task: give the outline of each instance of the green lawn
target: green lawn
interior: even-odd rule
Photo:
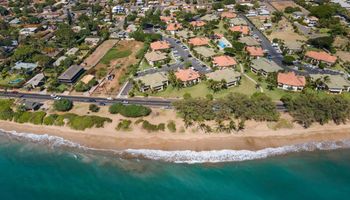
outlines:
[[[152,68],[152,66],[151,65],[147,63],[148,62],[144,60],[146,59],[142,60],[142,61],[139,66],[139,71],[141,71]]]
[[[214,93],[208,89],[205,81],[191,87],[182,88],[180,89],[176,89],[171,86],[168,86],[167,89],[161,92],[154,94],[152,95],[166,98],[182,98],[185,93],[189,93],[193,97],[204,97],[208,94],[212,94],[215,98],[218,98],[226,96],[227,94],[235,92],[250,95],[257,91],[255,88],[255,84],[250,81],[245,77],[242,77],[241,84],[238,86],[234,86],[224,90],[218,91],[220,92]]]
[[[116,48],[113,48],[109,50],[103,57],[100,62],[102,62],[102,63],[107,65],[109,64],[111,60],[121,58],[127,57],[131,55],[132,53],[133,52],[129,49],[124,51],[120,51]]]
[[[223,34],[227,32],[227,31],[224,27],[224,22],[225,21],[221,20],[218,25],[218,27],[219,28],[215,29],[214,30],[215,33],[219,33]]]
[[[24,78],[24,77],[18,74],[10,74],[12,75],[8,75],[6,78],[2,79],[4,78],[0,78],[0,86],[11,86],[15,87],[21,84],[22,82],[23,84]],[[18,79],[23,79],[23,80],[17,83],[10,84],[11,81],[20,80]]]

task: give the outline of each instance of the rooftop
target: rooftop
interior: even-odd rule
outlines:
[[[238,15],[232,12],[222,12],[221,14],[221,18],[230,18],[228,19],[234,18]]]
[[[201,27],[206,25],[207,24],[203,21],[194,21],[190,22],[191,25],[195,27]]]
[[[150,45],[152,50],[159,50],[168,49],[170,48],[170,44],[166,41],[155,41],[157,42],[152,42]]]
[[[191,69],[179,69],[176,73],[175,71],[175,75],[177,78],[178,79],[184,82],[189,81],[195,80],[199,78],[200,78],[200,74],[198,72]]]
[[[302,87],[306,85],[306,78],[303,76],[299,76],[297,75],[293,72],[289,72],[285,73],[278,73],[277,80],[277,82],[282,84],[287,85],[293,86]]]
[[[272,72],[276,72],[280,70],[282,70],[282,68],[273,61],[265,58],[260,58],[252,60],[252,67],[258,70],[264,70],[264,71],[269,73]]]
[[[340,75],[332,75],[328,74],[324,75],[320,74],[312,74],[310,75],[313,80],[315,80],[319,78],[323,78],[323,77],[327,76],[329,77],[329,81],[325,83],[329,89],[343,89],[345,87],[350,87],[350,81],[345,78],[344,76]]]
[[[218,66],[221,67],[226,67],[236,65],[237,63],[235,59],[229,56],[218,56],[213,58],[213,63]]]
[[[237,25],[239,26],[234,26],[229,29],[233,32],[240,32],[245,35],[248,35],[250,30],[249,31],[249,27],[247,26],[241,25]]]
[[[146,53],[145,56],[146,60],[150,62],[154,62],[166,59],[167,58],[167,54],[162,52],[156,51],[151,51],[153,52]]]
[[[189,39],[189,42],[188,43],[193,45],[194,46],[199,46],[208,45],[209,41],[209,40],[208,38],[200,37],[195,37],[197,38],[193,38]]]
[[[57,78],[59,79],[70,80],[74,78],[77,74],[81,72],[84,69],[81,66],[77,65],[73,65],[70,67]]]
[[[337,59],[337,57],[335,56],[333,56],[323,51],[309,51],[304,55],[306,56],[313,59],[326,62],[329,63],[335,63]]]
[[[178,23],[171,23],[170,25],[169,23],[166,29],[168,31],[175,31],[181,29],[182,29],[182,25]]]
[[[148,74],[144,76],[139,77],[134,80],[139,81],[140,81],[146,86],[150,86],[152,88],[157,87],[165,84],[163,83],[169,80],[164,72],[156,72],[158,73]]]
[[[260,57],[264,56],[264,51],[261,47],[251,46],[247,46],[246,49],[250,56],[256,56]]]
[[[195,47],[193,50],[197,52],[200,55],[206,58],[208,58],[214,56],[216,54],[214,50],[210,48],[202,46],[198,46],[200,47]]]
[[[211,79],[215,81],[219,81],[224,80],[228,83],[235,81],[237,81],[237,80],[241,75],[240,73],[231,68],[225,68],[221,70],[217,70],[213,72],[207,74],[208,79]]]

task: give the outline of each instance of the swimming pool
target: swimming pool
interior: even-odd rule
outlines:
[[[227,44],[223,41],[221,39],[218,43],[219,47],[223,49],[227,47]]]
[[[14,85],[19,83],[23,81],[25,79],[21,78],[17,78],[17,79],[10,81],[9,80],[9,84]]]

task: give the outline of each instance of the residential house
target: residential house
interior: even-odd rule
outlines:
[[[53,64],[54,67],[57,67],[61,65],[63,61],[67,59],[67,57],[66,56],[62,56],[58,58]]]
[[[347,78],[342,75],[338,75],[322,74],[311,74],[310,76],[313,81],[315,81],[318,79],[322,80],[327,79],[324,77],[327,77],[328,80],[323,83],[325,86],[326,87],[322,86],[316,89],[326,89],[331,93],[340,94],[343,92],[349,92],[350,90],[350,82]]]
[[[126,10],[123,6],[119,5],[117,5],[112,8],[112,13],[117,14],[121,14],[126,12]]]
[[[200,20],[208,22],[213,21],[219,20],[219,17],[217,15],[213,14],[208,14],[204,15],[204,16],[200,18]]]
[[[171,23],[167,25],[166,31],[167,31],[174,35],[176,32],[182,29],[182,25],[178,23]]]
[[[64,54],[68,56],[72,56],[76,55],[76,54],[79,50],[80,49],[75,47],[70,49]]]
[[[188,42],[190,45],[197,46],[207,46],[209,43],[209,39],[204,37],[194,37],[196,38],[192,38],[188,40]]]
[[[295,11],[297,12],[293,12],[292,17],[295,19],[300,19],[305,17],[305,14],[304,13],[300,11]]]
[[[190,26],[192,26],[196,29],[200,28],[206,25],[206,22],[202,21],[193,21],[189,23],[192,25]]]
[[[207,78],[216,81],[220,81],[224,80],[226,82],[226,86],[228,87],[233,86],[238,84],[241,79],[241,73],[238,72],[231,68],[225,68],[221,70],[217,70],[213,72],[206,74]]]
[[[212,61],[213,65],[213,66],[221,68],[231,67],[235,67],[236,64],[237,66],[237,64],[236,60],[232,57],[224,55],[220,56],[218,56],[214,57]]]
[[[256,58],[263,57],[264,55],[264,50],[260,47],[252,46],[248,46],[247,45],[246,50],[248,53],[250,57]]]
[[[33,35],[37,32],[38,28],[36,27],[27,27],[29,28],[24,28],[19,31],[19,34],[22,35],[26,36]]]
[[[175,34],[178,36],[187,40],[189,38],[195,37],[194,33],[192,31],[182,30],[180,31],[179,31]]]
[[[38,73],[40,74],[36,74],[35,76],[25,83],[25,87],[29,88],[33,88],[33,89],[44,84],[44,81],[45,77],[43,73]]]
[[[98,45],[99,41],[100,43],[100,38],[96,37],[86,37],[84,40],[85,44],[90,45],[88,46],[93,46],[94,48],[94,46]]]
[[[150,65],[153,66],[157,65],[158,64],[163,64],[166,59],[167,61],[167,54],[159,51],[153,51],[145,54],[145,58]]]
[[[300,76],[296,74],[293,72],[287,72],[285,73],[278,73],[277,78],[278,88],[286,90],[297,91],[303,90],[306,84],[306,79],[304,76]]]
[[[228,29],[233,32],[239,32],[244,35],[249,35],[250,32],[249,27],[250,26],[245,26],[242,25],[238,26],[234,26]]]
[[[149,74],[139,77],[134,80],[137,82],[141,82],[140,86],[140,90],[141,92],[145,92],[149,90],[154,91],[159,91],[164,90],[164,89],[169,83],[167,75],[163,72],[155,72],[157,73]]]
[[[273,61],[265,58],[259,58],[253,60],[251,66],[251,71],[257,74],[260,74],[266,77],[267,77],[269,73],[276,72],[277,72],[283,69]]]
[[[95,78],[95,76],[90,74],[88,74],[84,76],[80,81],[85,84],[87,84]]]
[[[222,12],[220,16],[221,16],[222,19],[226,19],[224,18],[231,19],[237,17],[237,14],[236,14],[232,12]]]
[[[170,49],[171,46],[170,45],[167,41],[155,41],[157,42],[152,42],[150,45],[151,49],[154,51],[159,51],[166,50]]]
[[[248,46],[260,46],[259,40],[258,42],[255,38],[254,38],[250,36],[243,36],[245,37],[240,37],[239,40],[239,42],[246,44]]]
[[[318,22],[318,18],[313,16],[305,18],[303,22],[307,24],[309,26],[307,27],[312,27],[316,26]]]
[[[174,73],[177,79],[181,81],[184,86],[188,86],[193,85],[199,82],[200,82],[200,74],[192,69],[180,69]]]
[[[76,82],[77,79],[84,73],[84,69],[81,66],[77,65],[73,65],[70,67],[58,77],[59,82],[64,83],[72,83]]]
[[[165,22],[167,24],[171,23],[174,19],[173,17],[169,16],[160,16],[161,21]]]
[[[25,100],[23,104],[22,104],[26,110],[30,110],[33,111],[38,110],[41,106],[43,104],[33,101],[29,100]]]
[[[336,63],[337,59],[337,57],[335,56],[330,55],[330,54],[323,51],[307,51],[305,55],[305,58],[310,61],[314,64],[317,64],[322,63],[326,64],[330,66]]]
[[[245,20],[242,18],[233,18],[229,20],[229,23],[231,27],[238,26],[243,26],[241,25],[246,26],[248,25],[246,20]]]
[[[199,56],[199,57],[205,60],[210,60],[210,58],[214,56],[215,54],[216,56],[216,52],[211,48],[203,46],[198,46],[200,47],[196,47],[193,49]]]
[[[17,70],[24,70],[28,72],[30,72],[34,70],[34,69],[38,67],[38,64],[36,63],[28,63],[19,61],[15,63],[15,64],[12,68],[12,69]]]

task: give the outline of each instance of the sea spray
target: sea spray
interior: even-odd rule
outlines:
[[[146,149],[129,149],[121,151],[106,149],[102,149],[90,148],[57,136],[51,136],[47,134],[19,133],[15,131],[5,131],[0,129],[0,131],[11,137],[14,137],[18,139],[24,139],[31,142],[47,145],[53,148],[65,147],[77,149],[85,151],[100,153],[108,153],[122,158],[133,159],[140,159],[140,158],[170,162],[179,163],[187,163],[191,164],[198,163],[209,163],[230,162],[234,162],[250,160],[263,159],[268,157],[281,155],[298,152],[305,152],[319,150],[333,150],[343,148],[350,148],[350,140],[317,142],[311,142],[300,144],[271,148],[267,148],[255,151],[249,150],[223,150],[201,151],[192,151],[188,150],[174,151],[170,151]]]

